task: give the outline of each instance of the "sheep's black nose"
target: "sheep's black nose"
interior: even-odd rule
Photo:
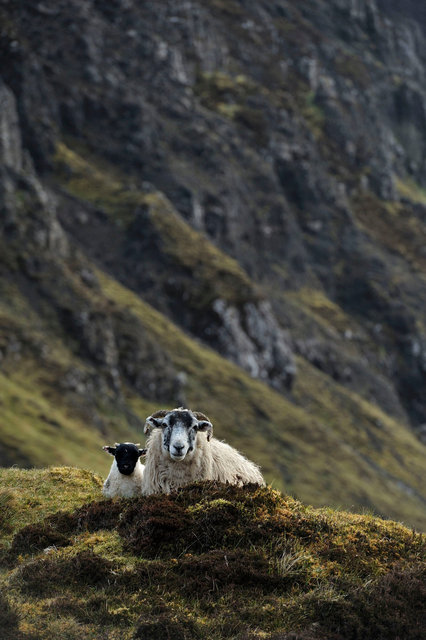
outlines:
[[[179,453],[184,447],[184,445],[174,445],[174,449]]]

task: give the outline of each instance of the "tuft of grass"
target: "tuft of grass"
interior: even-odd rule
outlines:
[[[59,585],[66,587],[84,586],[95,587],[107,586],[113,578],[116,565],[103,557],[90,551],[82,551],[74,555],[55,552],[24,564],[18,569],[12,580],[21,585],[21,590],[32,595],[37,598],[55,594]]]
[[[405,640],[421,640],[424,634],[424,626],[426,618],[426,566],[422,565],[405,570],[397,567],[376,581],[367,585],[362,589],[353,590],[347,597],[338,599],[333,602],[320,602],[316,604],[318,623],[324,635],[331,632],[336,640],[359,637],[368,640],[385,640],[401,638]]]

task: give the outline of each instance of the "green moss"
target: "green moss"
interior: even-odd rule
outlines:
[[[414,180],[410,179],[402,179],[397,177],[395,180],[396,187],[398,192],[399,192],[400,196],[415,203],[426,205],[426,190],[418,185]]]
[[[163,638],[165,633],[177,638],[241,638],[256,628],[257,637],[306,629],[315,621],[331,632],[343,626],[355,636],[364,626],[368,614],[368,632],[371,639],[391,622],[392,616],[379,606],[380,597],[392,598],[393,608],[403,613],[405,606],[411,615],[404,618],[405,630],[417,628],[419,604],[423,596],[424,580],[421,567],[425,556],[425,539],[398,524],[366,516],[310,508],[269,488],[249,487],[242,488],[201,482],[168,496],[93,502],[73,510],[71,499],[76,502],[72,484],[62,491],[63,505],[72,510],[43,518],[51,509],[47,492],[40,498],[44,508],[38,513],[37,528],[55,527],[69,537],[70,545],[61,549],[51,547],[48,552],[16,557],[0,577],[2,589],[9,595],[5,610],[17,632],[37,632],[37,638],[66,637],[75,640],[80,637],[99,638],[100,630],[112,638]],[[21,472],[23,491],[27,500],[31,489],[25,482],[25,472]],[[31,530],[27,527],[18,532],[22,540]],[[39,471],[40,481],[46,473]],[[123,555],[123,544],[129,550]]]
[[[266,96],[268,92],[265,88],[258,86],[253,80],[242,74],[233,76],[221,71],[215,72],[204,72],[199,74],[195,87],[195,92],[204,106],[243,126],[255,136],[256,143],[263,146],[267,141],[267,129],[265,117],[261,109],[255,108],[247,103],[247,99],[253,95],[261,95]]]
[[[250,300],[256,300],[257,296],[254,286],[244,271],[235,260],[227,256],[206,239],[203,235],[192,229],[176,212],[169,201],[162,194],[156,193],[147,195],[144,200],[149,209],[150,218],[160,237],[164,252],[173,259],[175,263],[184,268],[191,274],[193,290],[189,292],[194,304],[202,309],[211,304],[214,299],[219,297],[234,304],[238,305]]]
[[[402,203],[385,201],[381,200],[372,193],[365,193],[357,196],[353,199],[353,210],[359,223],[367,234],[371,236],[379,246],[383,246],[396,253],[418,270],[422,271],[426,265],[426,259],[424,254],[423,231],[423,225],[421,221],[410,208],[405,207]],[[408,189],[411,195],[403,196],[414,201],[420,202],[423,196],[420,188],[415,188],[409,183],[397,182],[398,189]]]
[[[315,101],[315,93],[312,91],[308,91],[305,96],[301,108],[301,114],[316,139],[319,139],[322,135],[325,122],[325,115],[322,109]]]
[[[351,80],[356,85],[362,89],[367,89],[371,83],[370,75],[367,68],[361,59],[357,56],[353,54],[341,54],[336,57],[334,61],[334,65],[337,73]]]
[[[56,180],[73,195],[102,208],[116,221],[125,225],[133,220],[135,209],[143,204],[142,194],[134,190],[131,185],[125,185],[122,174],[118,172],[98,158],[94,159],[93,155],[85,151],[76,152],[60,141],[57,146],[54,160]]]
[[[288,292],[286,297],[313,316],[317,322],[326,328],[332,327],[340,332],[344,331],[353,325],[353,320],[344,312],[342,308],[327,297],[323,291],[319,288],[315,289],[309,287],[305,287],[296,291]]]
[[[259,88],[254,81],[244,75],[239,75],[233,76],[223,71],[216,71],[214,72],[200,72],[197,78],[194,90],[203,105],[212,110],[220,111],[224,109],[224,105],[232,107],[237,105],[241,107],[244,104],[247,97],[259,91]],[[220,109],[219,105],[222,105]]]

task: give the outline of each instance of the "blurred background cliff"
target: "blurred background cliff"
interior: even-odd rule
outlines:
[[[425,528],[426,351],[426,8],[413,0],[207,0],[142,2],[135,0],[0,0],[0,464],[28,467],[67,463],[105,473],[110,463],[100,445],[125,440],[141,442],[144,419],[152,410],[183,405],[205,412],[214,422],[215,433],[259,463],[273,486],[311,503],[371,511]]]

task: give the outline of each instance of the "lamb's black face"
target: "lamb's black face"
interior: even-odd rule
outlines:
[[[133,444],[127,443],[119,444],[115,449],[115,458],[117,465],[118,469],[122,475],[131,475],[134,470],[139,457],[141,455],[139,450],[137,446]]]

